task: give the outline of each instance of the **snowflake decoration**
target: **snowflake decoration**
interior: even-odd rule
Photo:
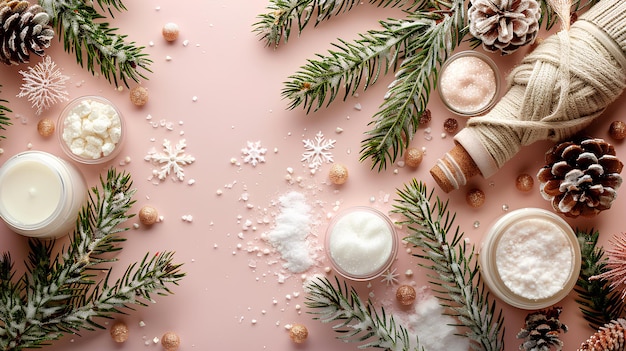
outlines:
[[[194,162],[195,158],[192,156],[185,154],[186,140],[184,139],[180,140],[174,147],[169,140],[164,139],[163,144],[163,153],[158,153],[155,151],[151,151],[144,159],[154,164],[162,166],[157,170],[155,170],[155,174],[160,180],[164,180],[170,173],[174,173],[177,179],[181,181],[184,180],[184,175],[183,166],[188,165]]]
[[[265,157],[263,156],[267,151],[267,149],[261,147],[261,141],[252,142],[248,141],[245,149],[244,147],[241,151],[244,156],[244,163],[248,163],[255,167],[259,163],[265,163]]]
[[[397,273],[395,268],[392,270],[387,270],[382,276],[381,282],[385,282],[388,286],[394,284],[398,283],[398,278],[399,274]]]
[[[308,165],[312,172],[315,172],[324,162],[329,163],[333,162],[333,158],[332,154],[329,150],[333,149],[336,140],[330,139],[326,139],[320,130],[314,140],[309,139],[303,140],[305,151],[302,155],[301,162],[308,162]]]
[[[67,101],[69,93],[66,90],[65,82],[70,78],[64,75],[56,67],[56,65],[49,56],[46,56],[43,61],[32,67],[28,67],[28,71],[18,71],[22,74],[24,82],[21,87],[20,92],[16,97],[27,97],[29,101],[36,110],[36,114],[40,115],[43,110],[47,109],[56,103],[62,101]]]

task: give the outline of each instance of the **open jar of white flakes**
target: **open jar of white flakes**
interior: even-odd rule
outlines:
[[[62,149],[71,159],[84,164],[99,164],[108,162],[117,156],[121,151],[125,137],[125,123],[122,115],[113,103],[103,97],[95,96],[82,96],[70,102],[61,113],[57,127],[59,139]]]
[[[580,247],[576,236],[569,224],[552,212],[536,208],[525,208],[508,213],[500,218],[488,231],[483,241],[479,256],[481,277],[493,293],[506,303],[518,308],[531,310],[544,308],[553,305],[566,297],[576,284],[581,266],[581,256]]]

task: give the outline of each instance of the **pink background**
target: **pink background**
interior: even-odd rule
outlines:
[[[279,282],[282,262],[276,253],[259,256],[248,247],[271,248],[260,237],[273,228],[279,196],[293,190],[304,193],[317,221],[310,240],[320,249],[329,214],[354,205],[371,206],[388,212],[396,196],[396,191],[416,177],[433,189],[435,185],[427,170],[453,145],[452,135],[442,138],[443,120],[454,115],[444,109],[435,91],[430,98],[432,141],[425,140],[424,128],[419,129],[412,145],[428,149],[422,165],[416,170],[396,164],[379,173],[370,169],[369,161],[359,162],[360,142],[393,77],[391,73],[365,92],[307,116],[302,109],[288,111],[280,93],[284,81],[316,53],[324,53],[336,38],[350,39],[369,29],[378,29],[377,20],[402,16],[400,11],[363,4],[351,11],[303,32],[300,38],[294,31],[288,43],[275,50],[266,47],[252,31],[257,15],[266,11],[267,1],[188,0],[184,2],[135,0],[126,2],[129,11],[117,14],[112,24],[145,49],[154,62],[144,86],[149,89],[150,102],[141,109],[130,104],[127,88],[118,90],[101,77],[95,77],[77,65],[73,54],[65,53],[57,39],[47,52],[70,79],[66,85],[71,99],[84,95],[100,95],[114,101],[125,117],[129,135],[121,155],[107,166],[79,166],[90,186],[98,185],[98,177],[111,165],[131,173],[137,190],[135,211],[148,204],[156,207],[165,220],[149,228],[130,229],[113,271],[120,275],[128,264],[141,259],[146,252],[173,250],[187,275],[173,290],[173,296],[156,297],[156,303],[117,317],[128,324],[132,333],[125,345],[115,345],[106,331],[83,332],[81,336],[69,335],[54,343],[50,350],[87,350],[162,348],[151,341],[171,329],[182,337],[181,350],[206,349],[247,350],[355,350],[357,345],[338,341],[330,327],[312,319],[307,312],[300,274],[288,276],[283,284]],[[491,179],[473,178],[469,187],[479,187],[486,193],[486,205],[474,210],[464,201],[467,188],[447,195],[436,191],[457,215],[457,223],[472,243],[478,245],[489,224],[505,213],[503,205],[511,210],[527,207],[551,208],[541,197],[536,184],[532,192],[520,193],[514,186],[516,175],[526,172],[534,175],[544,163],[543,156],[551,144],[539,143],[525,149]],[[47,140],[36,133],[38,118],[56,118],[66,102],[58,104],[37,117],[25,98],[17,99],[24,65],[16,67],[0,66],[2,97],[10,101],[12,123],[1,142],[1,161],[30,147],[62,155],[55,135]],[[185,181],[152,179],[152,165],[143,159],[153,147],[160,152],[163,139],[188,141],[186,152],[196,158],[195,163],[184,168]],[[313,139],[318,131],[337,142],[331,151],[336,161],[349,167],[349,182],[335,187],[326,179],[331,164],[325,164],[313,175],[302,160],[303,139]],[[616,218],[626,210],[626,196],[618,196],[613,209],[587,220],[567,220],[574,227],[599,229],[602,245],[624,229]],[[594,332],[587,326],[571,294],[560,304],[564,306],[562,318],[571,331],[561,335],[566,350],[572,350]],[[393,298],[397,285],[388,287],[377,279],[370,284],[354,284],[363,295],[402,318],[411,310],[400,308]],[[401,284],[413,284],[417,289],[428,285],[424,271],[401,244],[395,267]],[[500,304],[506,320],[506,350],[516,350],[521,342],[514,338],[528,312]],[[9,250],[19,266],[27,254],[27,240],[2,226],[1,251]],[[589,131],[594,136],[607,137],[608,124],[626,114],[626,105],[618,101]],[[249,140],[267,148],[266,161],[254,167],[243,162],[241,150]],[[290,341],[285,325],[302,323],[309,329],[309,340],[300,346]],[[182,31],[178,40],[169,44],[161,37],[161,27],[168,22],[176,22]],[[505,58],[494,55],[504,75],[524,54],[526,49]],[[327,263],[322,251],[318,251],[318,264],[305,274],[323,273]],[[285,179],[291,167],[295,181],[292,185]],[[161,121],[172,124],[172,130],[152,123]],[[616,143],[618,156],[624,155],[624,144]],[[408,268],[416,272],[411,278],[403,274]],[[128,156],[132,161],[124,166],[118,163]],[[186,215],[194,216],[191,222],[181,220]],[[33,56],[31,66],[41,60]]]

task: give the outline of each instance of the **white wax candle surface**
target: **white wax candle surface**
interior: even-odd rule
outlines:
[[[574,257],[573,248],[562,228],[551,221],[537,218],[529,218],[514,223],[502,234],[496,250],[496,266],[503,283],[514,293],[529,299],[541,299],[550,297],[557,293],[563,288],[571,273]]]
[[[392,251],[394,236],[387,222],[379,216],[366,210],[356,210],[346,214],[336,222],[330,232],[329,251],[336,265],[350,275],[359,276],[365,276],[374,273],[382,268],[388,261]]]
[[[31,160],[24,160],[17,163],[11,168],[7,170],[0,188],[0,200],[7,213],[12,217],[14,221],[22,223],[24,225],[32,225],[40,223],[50,217],[60,204],[62,195],[62,182],[58,175],[48,166],[42,163]]]
[[[455,110],[462,113],[471,113],[479,111],[487,106],[494,97],[496,93],[496,76],[494,70],[483,60],[477,57],[469,56],[463,56],[454,60],[449,63],[441,74],[439,90],[442,96],[449,106]]]

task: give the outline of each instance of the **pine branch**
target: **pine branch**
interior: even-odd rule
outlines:
[[[56,29],[63,41],[65,52],[75,52],[77,62],[94,75],[98,66],[101,74],[109,81],[117,85],[119,80],[128,86],[129,80],[138,81],[147,77],[138,70],[140,69],[151,72],[148,66],[153,62],[142,51],[145,47],[138,47],[134,42],[126,43],[127,35],[116,34],[117,28],[111,28],[109,23],[100,21],[106,17],[97,12],[91,3],[80,0],[39,0],[39,3],[50,16],[52,24]],[[111,6],[119,10],[126,9],[120,0],[98,0],[99,7]],[[112,14],[109,7],[108,11]]]
[[[121,278],[110,284],[111,269],[103,263],[116,261],[110,254],[121,249],[118,244],[126,239],[117,235],[129,229],[119,227],[133,215],[127,214],[134,202],[131,197],[135,194],[129,174],[119,174],[112,168],[107,174],[106,180],[101,178],[101,189],[93,188],[88,201],[79,214],[76,229],[71,237],[70,244],[53,256],[55,241],[29,240],[30,252],[26,264],[26,273],[16,281],[13,263],[9,254],[5,253],[0,261],[0,350],[19,350],[39,347],[59,338],[65,333],[75,333],[102,327],[94,318],[110,318],[113,313],[121,313],[135,305],[143,306],[152,301],[152,294],[166,295],[172,293],[166,285],[175,284],[185,275],[180,270],[181,265],[172,263],[173,253],[167,252],[151,256],[147,254],[142,261],[129,266]],[[107,276],[97,281],[99,273],[105,271]]]
[[[405,240],[423,250],[415,256],[427,261],[421,265],[431,271],[430,281],[436,288],[441,305],[449,310],[449,314],[457,318],[468,330],[466,335],[470,338],[472,348],[476,350],[493,351],[504,350],[502,310],[497,311],[496,304],[480,279],[479,269],[473,245],[468,250],[458,227],[453,230],[455,215],[448,211],[447,204],[438,199],[431,206],[432,192],[428,192],[425,185],[415,180],[397,193],[400,197],[394,207],[394,212],[402,214],[406,219],[399,224],[405,225],[411,234]]]
[[[308,280],[304,287],[307,294],[307,306],[314,310],[315,318],[325,323],[333,323],[333,330],[340,334],[337,338],[346,342],[360,342],[359,349],[372,348],[380,348],[390,350],[423,350],[416,339],[416,346],[411,346],[411,341],[407,330],[395,322],[393,316],[387,315],[383,307],[379,315],[374,309],[370,301],[364,303],[353,288],[349,288],[344,281],[343,287],[335,276],[335,286],[326,277],[318,276]]]
[[[321,22],[348,11],[361,4],[363,1],[353,0],[325,1],[320,0],[270,0],[269,4],[266,8],[267,12],[257,16],[258,22],[253,24],[253,31],[257,33],[266,44],[268,46],[278,46],[282,39],[286,43],[291,35],[291,31],[295,24],[298,36],[309,24],[313,18],[313,25],[316,26]],[[369,3],[382,7],[400,7],[408,11],[418,8],[425,8],[431,5],[432,0],[369,0]]]
[[[577,229],[577,235],[581,249],[582,257],[582,261],[581,270],[574,290],[578,293],[578,297],[576,300],[585,319],[593,330],[597,330],[604,325],[623,316],[625,307],[619,292],[614,291],[610,286],[610,282],[604,278],[590,280],[590,277],[596,276],[607,271],[607,259],[604,255],[604,251],[602,247],[597,246],[599,236],[599,232],[592,230],[585,232]]]
[[[9,108],[4,105],[9,102],[8,101],[0,98],[0,128],[1,132],[6,130],[6,126],[10,126],[11,125],[10,118],[5,114],[8,112],[12,112]],[[0,138],[5,138],[5,136],[0,134]]]

